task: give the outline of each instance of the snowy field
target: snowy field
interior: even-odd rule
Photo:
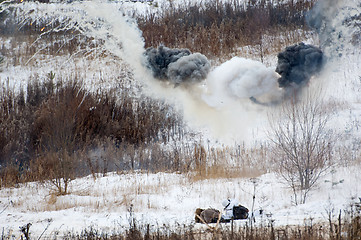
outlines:
[[[342,108],[333,114],[330,123],[335,135],[354,153],[351,160],[346,156],[339,155],[335,156],[337,163],[328,169],[308,195],[306,203],[295,205],[293,199],[294,195],[279,176],[272,172],[250,178],[241,177],[201,180],[195,181],[190,174],[161,173],[155,174],[138,172],[124,173],[109,173],[105,176],[90,176],[73,180],[67,195],[57,196],[52,186],[46,183],[32,183],[22,184],[14,188],[0,188],[0,232],[17,240],[21,233],[18,228],[31,222],[30,230],[32,238],[61,236],[67,232],[78,233],[85,229],[93,228],[108,233],[122,232],[129,228],[133,218],[139,226],[150,224],[153,231],[163,226],[195,225],[197,229],[206,229],[205,225],[194,223],[194,212],[197,207],[222,209],[221,202],[227,198],[234,198],[254,213],[256,226],[264,226],[272,222],[277,226],[305,226],[316,223],[327,223],[331,215],[333,221],[341,214],[346,218],[351,210],[351,206],[361,202],[361,165],[360,161],[361,113],[361,51],[355,46],[348,47],[336,58],[330,57],[323,72],[313,78],[308,86],[311,90],[321,85],[326,99],[336,101]],[[16,89],[24,86],[29,78],[36,76],[45,77],[50,71],[67,79],[75,75],[86,80],[86,88],[94,91],[98,88],[112,89],[118,87],[120,78],[130,82],[132,78],[141,78],[147,75],[137,59],[144,49],[137,29],[127,23],[127,19],[120,18],[120,23],[111,34],[88,27],[80,30],[99,34],[99,40],[109,39],[109,44],[104,47],[116,56],[125,59],[126,64],[111,61],[111,57],[96,61],[92,61],[76,57],[53,56],[38,54],[26,64],[14,66],[4,64],[0,66],[0,84],[8,84]],[[191,118],[199,109],[192,106],[193,101],[185,98],[192,96],[178,88],[162,90],[162,86],[157,85],[149,87],[153,82],[152,78],[147,82],[142,82],[146,93],[152,96],[150,91],[172,103],[178,102],[189,125],[200,131],[211,141],[219,145],[238,142],[249,146],[266,141],[267,118],[268,110],[250,103],[247,96],[241,102],[241,107],[235,111],[236,101],[220,94],[203,95],[203,101],[222,111],[212,112],[204,112],[196,119]],[[162,3],[138,3],[126,2],[113,4],[121,4],[130,9],[137,9],[141,14],[147,11],[156,11],[154,6],[163,6]],[[39,18],[46,12],[62,13],[50,4],[37,12],[31,18]],[[13,47],[15,40],[3,38],[2,41],[5,48],[21,51],[24,46]],[[276,68],[276,55],[265,56],[264,63],[269,68]],[[129,47],[128,51],[115,50],[118,41]],[[317,44],[318,38],[313,36],[303,41],[312,44]],[[228,133],[223,136],[226,126],[231,133],[237,132],[236,136],[229,137]],[[254,49],[245,47],[246,55],[251,56]],[[249,224],[249,220],[240,220],[235,223],[241,225]],[[112,12],[105,22],[113,25]],[[25,12],[35,7],[29,4],[24,6]],[[126,69],[129,65],[134,67],[134,75]],[[223,108],[224,101],[229,101],[231,107]],[[89,22],[81,18],[75,18],[74,22]],[[213,71],[213,78],[224,74]],[[355,10],[356,14],[361,12],[360,7]],[[129,35],[124,36],[124,31],[130,31]],[[211,85],[212,79],[208,79],[207,83]],[[96,15],[88,17],[92,21]],[[214,71],[219,66],[211,66]],[[340,29],[344,36],[346,30]],[[224,124],[219,127],[219,121]],[[129,84],[122,82],[122,86]],[[95,10],[89,7],[90,12]]]
[[[207,229],[203,224],[195,224],[194,220],[194,212],[197,207],[222,209],[221,202],[226,198],[236,198],[243,205],[251,210],[253,195],[255,195],[254,213],[255,217],[255,224],[259,226],[266,226],[273,220],[276,227],[297,225],[302,226],[307,226],[311,224],[328,222],[330,213],[334,222],[341,212],[343,217],[347,217],[351,210],[351,206],[360,202],[361,186],[360,165],[355,166],[332,168],[320,181],[316,188],[310,192],[308,202],[297,206],[293,204],[293,194],[274,173],[268,173],[253,179],[242,178],[222,179],[212,179],[201,181],[192,181],[185,175],[161,173],[156,174],[136,173],[123,174],[111,173],[104,177],[99,176],[95,179],[91,176],[75,180],[71,183],[70,194],[63,196],[57,196],[51,193],[51,186],[45,184],[31,183],[16,188],[0,189],[0,215],[1,229],[6,235],[12,231],[14,236],[20,236],[19,227],[32,222],[31,230],[32,238],[38,238],[45,230],[44,237],[60,236],[68,232],[79,233],[83,230],[93,228],[105,233],[122,232],[128,228],[133,218],[140,227],[150,224],[152,230],[156,230],[163,226],[174,227],[194,224],[196,228]],[[249,224],[248,220],[237,220],[236,224]],[[261,215],[259,210],[264,210]]]

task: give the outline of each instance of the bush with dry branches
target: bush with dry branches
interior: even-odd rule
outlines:
[[[273,146],[272,150],[273,156],[272,156],[274,164],[280,175],[292,189],[294,194],[294,204],[305,203],[310,190],[315,186],[321,175],[328,168],[332,158],[332,151],[334,143],[334,138],[331,131],[328,127],[328,123],[330,119],[330,113],[326,109],[321,97],[319,93],[312,93],[308,90],[303,99],[299,100],[294,96],[282,105],[281,110],[276,114],[270,115],[269,121],[271,126],[269,133],[269,138]]]

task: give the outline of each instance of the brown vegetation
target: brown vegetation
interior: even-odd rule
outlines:
[[[53,77],[41,82],[35,81],[28,84],[26,94],[22,91],[17,95],[7,86],[2,86],[0,106],[0,171],[4,185],[25,180],[62,179],[66,182],[76,176],[89,174],[89,169],[96,171],[94,162],[92,158],[99,158],[101,154],[96,156],[90,153],[102,148],[106,153],[109,147],[114,153],[114,148],[121,149],[133,160],[130,164],[123,164],[121,159],[117,159],[118,170],[135,169],[142,167],[152,168],[143,160],[143,167],[133,162],[140,149],[151,147],[151,155],[165,151],[156,148],[156,144],[164,144],[176,137],[177,131],[182,125],[178,116],[171,112],[165,104],[146,98],[134,99],[125,92],[119,98],[108,92],[91,93],[83,89],[81,83],[76,81],[66,83],[60,82],[55,83]],[[158,161],[164,161],[161,157]]]
[[[262,45],[262,39],[265,35],[270,36],[277,36],[282,32],[289,32],[298,29],[307,29],[304,13],[311,9],[316,0],[286,1],[263,0],[261,1],[245,1],[245,3],[238,1],[211,1],[206,3],[186,2],[178,6],[171,3],[170,8],[159,9],[158,13],[148,13],[141,15],[133,13],[143,34],[146,47],[164,45],[170,47],[184,47],[196,52],[200,52],[210,57],[216,57],[227,56],[235,52],[237,48],[249,45],[255,46]],[[68,29],[63,32],[42,35],[54,44],[48,47],[48,52],[56,55],[62,52],[74,53],[74,46],[84,43],[78,31]],[[55,20],[50,23],[42,23],[39,19],[35,24],[25,23],[20,26],[10,17],[5,24],[0,22],[0,35],[16,35],[34,36],[43,33],[44,27],[56,28],[60,23]],[[0,20],[8,17],[6,13],[0,13]],[[68,43],[64,43],[64,35]]]
[[[168,9],[161,10],[161,14],[149,14],[138,17],[139,26],[142,31],[146,46],[157,46],[160,44],[170,47],[182,47],[211,56],[218,56],[228,55],[234,52],[237,47],[248,45],[260,45],[263,34],[276,35],[283,31],[288,30],[301,29],[306,27],[304,13],[312,7],[315,1],[290,1],[286,3],[282,3],[268,0],[263,0],[259,4],[254,1],[248,1],[244,4],[237,1],[227,1],[223,3],[217,1],[213,1],[206,3],[190,3],[180,6],[172,6]]]

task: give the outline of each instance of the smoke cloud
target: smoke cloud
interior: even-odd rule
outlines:
[[[205,99],[209,105],[218,107],[219,106],[224,105],[230,102],[242,100],[248,100],[249,98],[260,97],[267,95],[279,95],[279,89],[277,85],[277,80],[279,76],[272,68],[268,68],[260,62],[248,59],[237,57],[235,57],[230,60],[222,64],[213,70],[209,75],[207,79],[207,85],[209,89],[209,95]]]
[[[210,64],[207,58],[203,55],[199,53],[195,53],[190,55],[182,57],[178,61],[170,63],[168,68],[167,75],[170,81],[177,85],[183,83],[189,82],[190,83],[196,83],[206,79],[207,75],[210,70]]]
[[[320,39],[320,47],[330,56],[340,56],[347,51],[353,51],[355,46],[361,46],[361,2],[354,0],[319,0],[311,10],[306,14],[306,18],[308,25],[317,31]]]
[[[292,88],[297,89],[303,86],[308,83],[311,77],[321,71],[323,64],[323,52],[317,47],[308,44],[300,43],[295,45],[287,47],[284,51],[278,54],[278,63],[276,68],[276,72],[280,74],[281,76],[278,80],[279,87],[284,88]]]
[[[328,18],[335,17],[337,13],[335,12],[340,8],[342,0],[319,0],[311,10],[306,14],[306,18],[307,22],[311,27],[315,29],[320,33],[321,33],[321,31],[330,19]]]
[[[145,54],[147,61],[146,65],[152,70],[153,74],[154,77],[161,80],[164,80],[168,78],[167,74],[168,68],[168,67],[171,63],[175,62],[181,58],[181,57],[190,55],[192,53],[187,49],[171,49],[162,45],[157,48],[155,48],[151,47],[146,50]]]
[[[210,64],[207,58],[203,55],[199,53],[194,53],[192,54],[190,50],[186,49],[172,49],[164,46],[160,46],[157,48],[148,48],[145,53],[146,59],[147,60],[146,65],[148,68],[152,70],[153,76],[155,78],[173,83],[176,86],[180,84],[187,83],[194,83],[199,82],[205,79],[210,69]]]

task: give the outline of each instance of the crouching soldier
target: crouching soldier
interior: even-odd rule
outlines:
[[[222,216],[222,220],[223,218],[224,222],[228,222],[232,219],[236,220],[241,219],[247,219],[249,210],[245,207],[239,204],[239,202],[235,199],[227,199],[222,202],[222,204],[224,208],[224,213]]]

